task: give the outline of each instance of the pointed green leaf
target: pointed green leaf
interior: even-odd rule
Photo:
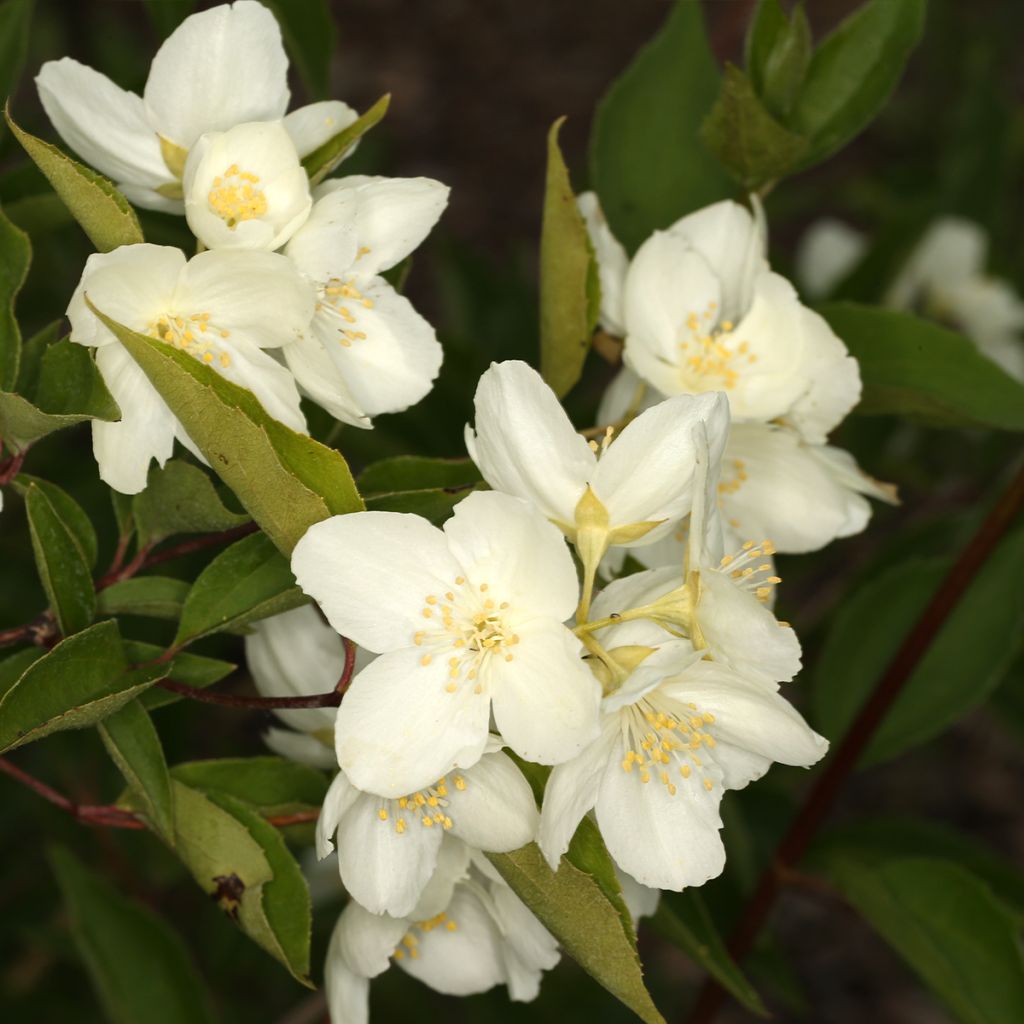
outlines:
[[[927,0],[867,0],[825,39],[813,55],[791,121],[792,127],[812,141],[802,164],[810,167],[837,150],[866,127],[881,109],[901,78],[907,61],[923,32]]]
[[[40,647],[29,647],[8,656],[0,660],[0,699],[15,685],[30,665],[39,660],[46,653]]]
[[[14,487],[19,493],[26,494],[30,486],[36,486],[46,495],[54,509],[77,542],[90,569],[95,567],[97,556],[98,544],[95,530],[88,516],[77,502],[64,490],[52,482],[20,472],[14,482]]]
[[[215,684],[237,670],[237,665],[223,660],[183,652],[177,654],[164,666],[167,678],[175,682],[182,683],[197,689],[202,689]],[[125,653],[131,664],[145,664],[163,654],[163,647],[138,641],[124,640]],[[183,698],[175,693],[155,686],[142,693],[138,699],[144,708],[149,711],[177,702]]]
[[[1020,568],[1024,563],[1024,528],[1007,535],[978,573],[902,690],[865,751],[863,763],[877,763],[934,737],[993,692],[1018,654],[1024,629],[1024,589],[1020,584]],[[950,560],[907,560],[876,576],[851,596],[835,618],[817,663],[813,701],[815,726],[833,742],[843,735],[906,636],[945,577]]]
[[[759,21],[761,9],[774,7],[782,20],[765,52],[766,38],[753,39],[750,51],[751,56],[757,63],[756,73],[748,61],[747,71],[757,93],[762,99],[767,110],[777,117],[786,119],[795,103],[807,73],[812,53],[811,30],[802,4],[797,4],[788,19],[782,14],[777,0],[764,0],[758,13]],[[768,15],[768,21],[775,21],[776,15]]]
[[[613,84],[597,108],[590,144],[591,179],[613,233],[632,253],[655,229],[664,229],[685,214],[730,195],[734,189],[714,156],[701,145],[697,134],[719,91],[719,71],[707,38],[700,5],[689,0],[677,0],[662,30],[636,57],[630,66]]]
[[[164,920],[83,867],[68,850],[53,848],[49,856],[62,891],[75,944],[85,963],[108,1020],[113,1024],[214,1024],[209,998],[185,944]]]
[[[137,806],[152,826],[165,840],[173,845],[173,806],[170,778],[159,737],[147,713],[138,700],[133,700],[99,723],[97,729],[111,757],[121,772],[136,798]]]
[[[140,576],[123,580],[101,590],[97,595],[96,614],[103,616],[112,616],[127,614],[177,621],[180,617],[183,604],[191,586],[187,581],[167,577],[153,576]]]
[[[206,473],[197,467],[180,460],[170,460],[161,468],[154,464],[150,469],[145,490],[133,499],[133,515],[140,546],[151,546],[174,534],[218,532],[230,529],[249,521],[247,516],[233,512],[227,508]]]
[[[653,1003],[643,981],[642,970],[636,948],[627,935],[620,913],[593,877],[563,858],[557,872],[552,872],[535,842],[510,853],[488,855],[489,859],[521,899],[584,970],[648,1024],[663,1024],[664,1019]]]
[[[729,172],[746,190],[755,191],[787,174],[797,165],[808,144],[806,139],[788,130],[773,117],[756,94],[747,76],[732,64],[727,64],[719,97],[701,128],[701,138]]]
[[[234,543],[214,559],[195,581],[185,602],[175,644],[189,643],[202,636],[234,628],[299,606],[308,600],[295,583],[288,561],[264,534],[255,534]]]
[[[323,772],[309,766],[273,756],[227,758],[189,762],[173,766],[170,773],[174,779],[194,788],[222,792],[245,802],[267,816],[284,815],[321,806],[328,788],[328,780]]]
[[[116,711],[162,677],[167,668],[129,669],[115,621],[107,621],[95,625],[63,641],[28,667],[0,701],[0,754],[56,731],[91,726]]]
[[[367,496],[374,496],[396,492],[429,489],[460,488],[483,481],[482,476],[474,463],[469,458],[457,459],[436,458],[420,456],[394,456],[372,463],[359,474],[357,481],[361,493]]]
[[[763,95],[766,68],[773,52],[777,49],[788,28],[789,20],[783,10],[780,0],[760,0],[749,23],[744,43],[744,66],[758,95]]]
[[[864,395],[856,411],[863,415],[901,415],[933,426],[984,427],[1016,431],[1024,430],[1024,386],[979,352],[974,344],[962,335],[908,313],[848,303],[830,303],[819,310],[860,364]]]
[[[768,1017],[768,1012],[756,990],[730,955],[710,916],[703,900],[695,890],[689,890],[669,903],[668,894],[663,894],[656,912],[649,923],[662,937],[685,953],[700,966],[740,1003],[757,1016]]]
[[[31,246],[28,236],[13,224],[0,209],[0,392],[13,390],[18,377],[21,345],[21,334],[15,314],[15,300],[24,283],[31,260]],[[0,430],[4,437],[8,432]],[[4,8],[0,8],[1,17]]]
[[[370,108],[355,121],[301,160],[312,185],[316,185],[331,173],[351,151],[361,137],[381,120],[387,112],[390,102],[390,94],[385,94]]]
[[[336,451],[271,419],[253,395],[192,357],[156,339],[129,330],[95,311],[132,355],[213,468],[279,548],[288,554],[310,525],[334,515],[364,508],[344,458]]]
[[[92,621],[95,605],[93,583],[87,558],[78,539],[55,508],[46,493],[33,482],[25,490],[25,504],[37,569],[52,611],[62,634],[67,637],[83,629]]]
[[[558,133],[565,119],[561,118],[552,125],[548,135],[547,169],[540,253],[540,357],[542,376],[560,398],[579,380],[589,347],[599,301],[591,302],[591,293],[598,287],[595,260],[585,223],[576,203],[576,198],[558,143]]]
[[[931,858],[895,858],[867,863],[839,855],[828,866],[828,872],[850,902],[890,946],[894,948],[964,1024],[999,1024],[1024,1019],[1024,967],[1017,925],[983,882],[959,865]]]
[[[126,199],[109,180],[72,159],[55,146],[35,137],[21,129],[12,119],[8,108],[4,111],[7,123],[14,135],[42,172],[99,251],[106,252],[123,245],[139,243],[145,241],[136,214]]]

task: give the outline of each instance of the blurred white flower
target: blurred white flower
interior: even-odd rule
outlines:
[[[427,395],[440,367],[443,353],[431,325],[380,275],[408,256],[426,237],[447,205],[448,188],[434,180],[351,177],[327,181],[316,190],[312,213],[284,250],[316,288],[317,304],[311,330],[282,352],[301,389],[338,419],[356,426],[369,427],[372,416],[406,409]]]
[[[331,1019],[338,1024],[367,1024],[369,1017],[369,981],[394,964],[441,994],[461,996],[484,992],[499,984],[506,984],[511,1000],[527,1002],[537,997],[542,972],[555,966],[559,959],[557,943],[479,852],[458,844],[464,852],[451,855],[436,871],[414,912],[404,918],[372,914],[353,899],[342,913],[332,935],[325,965],[325,986]]]
[[[402,917],[413,912],[435,870],[443,843],[455,839],[487,852],[508,852],[530,843],[537,835],[538,815],[532,790],[515,764],[501,750],[501,741],[493,736],[483,757],[468,769],[454,771],[419,791],[396,798],[383,798],[355,789],[342,771],[337,774],[326,796],[317,828],[317,853],[323,859],[333,851],[336,833],[339,874],[344,885],[354,899],[372,913]]]
[[[475,492],[460,503],[442,531],[417,515],[370,511],[334,517],[311,527],[293,551],[292,568],[300,587],[317,601],[335,630],[380,656],[354,678],[338,714],[335,730],[338,762],[356,788],[395,798],[425,788],[455,769],[472,767],[485,752],[492,709],[497,729],[514,752],[531,761],[552,764],[571,758],[595,735],[599,694],[596,682],[580,657],[581,643],[564,624],[576,607],[579,587],[572,559],[559,532],[524,501],[494,492]]]
[[[861,259],[867,248],[867,239],[863,233],[834,218],[826,217],[814,221],[804,233],[797,248],[795,259],[796,278],[805,294],[813,300],[824,299],[839,284]]]
[[[142,207],[182,213],[181,177],[189,151],[204,133],[225,131],[241,123],[283,120],[300,157],[308,154],[356,120],[357,114],[343,102],[329,101],[312,104],[285,116],[290,95],[287,83],[288,62],[277,21],[268,8],[252,0],[239,0],[188,16],[164,42],[154,57],[142,97],[124,90],[98,72],[67,57],[45,63],[36,79],[39,95],[50,120],[65,142],[85,161],[110,178],[131,201]]]
[[[270,251],[280,248],[298,229],[308,217],[312,204],[308,177],[282,121],[241,123],[223,132],[212,132],[202,135],[190,151],[185,167],[183,182],[186,218],[193,233],[209,249],[254,249]]]
[[[290,372],[263,349],[279,347],[299,336],[307,327],[313,312],[313,291],[286,257],[266,252],[210,251],[189,259],[177,248],[139,243],[91,255],[66,312],[71,323],[71,341],[97,347],[96,362],[123,415],[119,422],[92,422],[94,452],[102,479],[121,493],[137,493],[145,487],[150,460],[155,459],[162,466],[171,454],[175,437],[195,451],[194,445],[138,365],[85,303],[86,294],[96,309],[132,330],[152,336],[196,358],[254,394],[270,415],[296,430],[306,430],[299,395]]]

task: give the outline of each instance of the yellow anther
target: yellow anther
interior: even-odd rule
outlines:
[[[387,821],[389,816],[387,810],[383,807],[378,810],[378,816],[381,821]]]

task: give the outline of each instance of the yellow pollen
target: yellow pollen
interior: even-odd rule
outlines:
[[[224,173],[222,177],[215,178],[207,199],[209,206],[227,225],[233,231],[239,223],[264,216],[268,210],[268,202],[262,190],[252,187],[260,182],[259,176],[246,171],[240,171],[237,164],[233,164]]]
[[[378,811],[378,816],[381,821],[388,821],[388,811],[384,808],[380,808]]]

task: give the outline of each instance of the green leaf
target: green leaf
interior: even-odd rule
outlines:
[[[773,117],[756,94],[747,76],[732,64],[727,64],[723,78],[721,91],[710,113],[701,128],[701,138],[729,172],[746,190],[757,190],[784,176],[797,165],[808,144],[806,139],[788,130]]]
[[[0,95],[5,97],[13,94],[26,59],[33,8],[33,0],[5,0],[0,6]]]
[[[122,494],[110,489],[110,496],[119,538],[130,538],[135,529],[133,509],[134,496]]]
[[[147,713],[138,700],[133,700],[99,723],[97,729],[109,753],[136,797],[137,805],[156,831],[169,843],[174,843],[173,806],[170,778],[159,737]]]
[[[749,23],[744,43],[744,66],[758,95],[763,95],[766,71],[770,58],[789,29],[789,20],[786,16],[779,0],[759,0],[758,5]]]
[[[58,512],[45,492],[33,482],[25,488],[25,503],[34,555],[39,575],[55,618],[62,634],[67,637],[85,628],[92,620],[95,607],[95,597],[90,569],[86,556],[77,537]]]
[[[292,61],[310,92],[315,98],[322,99],[328,96],[330,80],[330,66],[336,42],[336,27],[326,0],[304,0],[298,3],[285,0],[263,0],[278,19],[287,49]]]
[[[114,1024],[214,1024],[209,998],[183,940],[163,920],[146,907],[125,897],[120,891],[82,866],[69,851],[53,847],[48,854],[62,891],[75,944],[86,965],[107,1019]]]
[[[907,682],[865,751],[863,763],[877,763],[936,736],[970,709],[984,701],[997,686],[1017,654],[1024,624],[1024,592],[1020,585],[1020,567],[1024,562],[1024,532],[1023,528],[1006,537],[982,567]],[[904,639],[945,577],[951,563],[946,560],[909,560],[882,573],[851,595],[835,618],[818,660],[813,698],[816,725],[829,739],[838,740],[846,731]]]
[[[797,99],[811,60],[812,46],[811,30],[802,3],[795,6],[790,17],[786,19],[778,5],[778,0],[767,0],[761,7],[774,7],[782,19],[782,23],[767,52],[762,53],[760,41],[754,43],[753,49],[760,66],[756,77],[749,64],[747,69],[756,90],[768,111],[785,121]]]
[[[162,469],[154,464],[150,469],[145,490],[133,499],[133,514],[140,546],[151,546],[174,534],[218,532],[230,529],[249,521],[247,516],[233,512],[226,507],[207,474],[197,467],[180,460],[169,460]]]
[[[95,311],[131,354],[213,468],[279,548],[288,554],[310,525],[334,515],[364,508],[344,458],[336,451],[271,419],[253,395],[190,356],[156,339],[136,333]]]
[[[15,450],[22,450],[34,441],[54,431],[90,420],[116,421],[120,419],[120,410],[107,388],[88,348],[63,339],[47,347],[40,357],[38,378],[33,381],[28,396],[0,391],[0,433]],[[29,347],[26,343],[24,356],[29,357]]]
[[[5,114],[7,123],[16,138],[44,175],[99,251],[106,252],[123,245],[141,243],[144,239],[136,214],[126,199],[109,180],[72,159],[56,147],[22,130],[13,120],[7,107]]]
[[[387,112],[390,102],[390,94],[385,94],[374,105],[351,124],[303,158],[302,162],[312,185],[316,185],[330,174],[351,151],[361,137],[381,120]]]
[[[593,877],[563,858],[556,873],[550,869],[536,844],[532,843],[510,853],[488,853],[489,859],[516,893],[573,958],[598,982],[648,1024],[663,1024],[664,1019],[653,1003],[643,981],[642,969],[635,945],[630,940],[619,912]]]
[[[18,377],[21,345],[21,335],[15,313],[15,300],[24,283],[31,261],[31,246],[28,236],[13,224],[0,209],[0,391],[13,390]],[[2,29],[4,13],[11,7],[12,0],[0,8],[0,29]],[[0,431],[6,439],[7,435],[0,421]]]
[[[719,89],[719,68],[708,43],[700,5],[689,0],[676,0],[665,26],[615,82],[597,108],[590,146],[591,179],[613,233],[632,253],[654,230],[665,228],[685,214],[730,195],[733,187],[712,154],[702,147],[697,138],[699,126],[713,105]]]
[[[180,617],[182,608],[191,585],[186,581],[162,576],[141,576],[123,580],[106,587],[97,594],[96,614],[103,616],[129,614],[177,621]]]
[[[1016,431],[1024,430],[1024,386],[987,358],[966,337],[908,313],[863,306],[853,303],[832,303],[819,310],[859,363],[863,384],[863,397],[856,411],[864,415],[901,415],[933,426],[982,427]]]
[[[881,109],[901,78],[906,62],[923,32],[927,0],[867,0],[823,41],[812,57],[791,121],[792,127],[812,141],[802,166],[811,166],[837,150],[866,127]]]
[[[28,474],[20,473],[14,481],[14,487],[19,493],[26,494],[30,485],[38,487],[46,496],[61,519],[76,540],[90,569],[95,567],[97,556],[97,539],[94,527],[87,515],[78,503],[65,491],[56,484]]]
[[[560,398],[579,380],[590,343],[599,301],[591,301],[591,293],[597,286],[595,259],[584,220],[577,207],[575,194],[558,143],[558,134],[565,117],[554,122],[548,134],[547,168],[540,253],[540,359],[542,376]]]
[[[262,819],[254,809],[229,795],[213,791],[203,792],[172,780],[175,816],[175,851],[201,887],[259,945],[284,965],[298,981],[308,986],[311,905],[305,879],[278,831]]]
[[[6,657],[0,660],[0,699],[4,696],[18,681],[27,668],[42,657],[45,653],[40,647],[29,647]]]
[[[225,678],[237,669],[237,665],[223,660],[187,653],[178,653],[165,666],[166,678],[199,689],[206,688]],[[126,655],[132,664],[147,663],[160,656],[164,649],[156,645],[125,639],[124,644]],[[141,694],[139,700],[145,709],[150,711],[184,699],[176,693],[154,686]]]
[[[479,484],[451,489],[432,489],[398,492],[373,496],[366,499],[368,510],[407,513],[419,515],[438,525],[448,519],[456,505],[473,490],[479,489]]]
[[[236,542],[216,557],[203,571],[192,586],[184,605],[175,644],[185,644],[212,633],[240,627],[249,623],[296,607],[308,601],[296,584],[287,559],[264,534],[254,534]]]
[[[958,863],[991,887],[993,892],[1020,923],[1024,925],[1024,872],[1016,865],[959,831],[933,821],[904,818],[883,818],[857,821],[833,827],[817,838],[808,855],[808,863],[812,866],[826,864],[840,857],[867,863],[882,863],[894,857],[937,857]]]
[[[56,731],[91,726],[116,711],[161,678],[167,667],[130,670],[115,622],[106,620],[63,641],[28,667],[0,701],[0,754]]]
[[[651,926],[666,940],[685,953],[700,966],[740,1003],[753,1013],[763,1017],[768,1016],[768,1012],[756,990],[730,955],[699,893],[689,890],[669,903],[667,894],[663,894],[656,912],[650,920]]]
[[[288,814],[321,806],[328,788],[328,780],[323,772],[309,766],[271,756],[228,758],[189,762],[173,766],[170,773],[174,779],[194,788],[219,791],[241,800],[267,816]]]
[[[450,488],[463,488],[482,481],[482,476],[474,463],[468,458],[452,459],[405,455],[387,458],[373,463],[365,468],[358,476],[357,481],[360,492],[367,497],[398,492]]]
[[[994,897],[988,887],[961,866],[932,858],[901,858],[865,863],[841,855],[829,864],[829,873],[849,901],[965,1024],[1001,1024],[1024,1019],[1024,968],[1016,923]]]
[[[193,12],[195,5],[195,0],[146,0],[146,5],[152,20],[163,39],[169,36],[187,16]]]

